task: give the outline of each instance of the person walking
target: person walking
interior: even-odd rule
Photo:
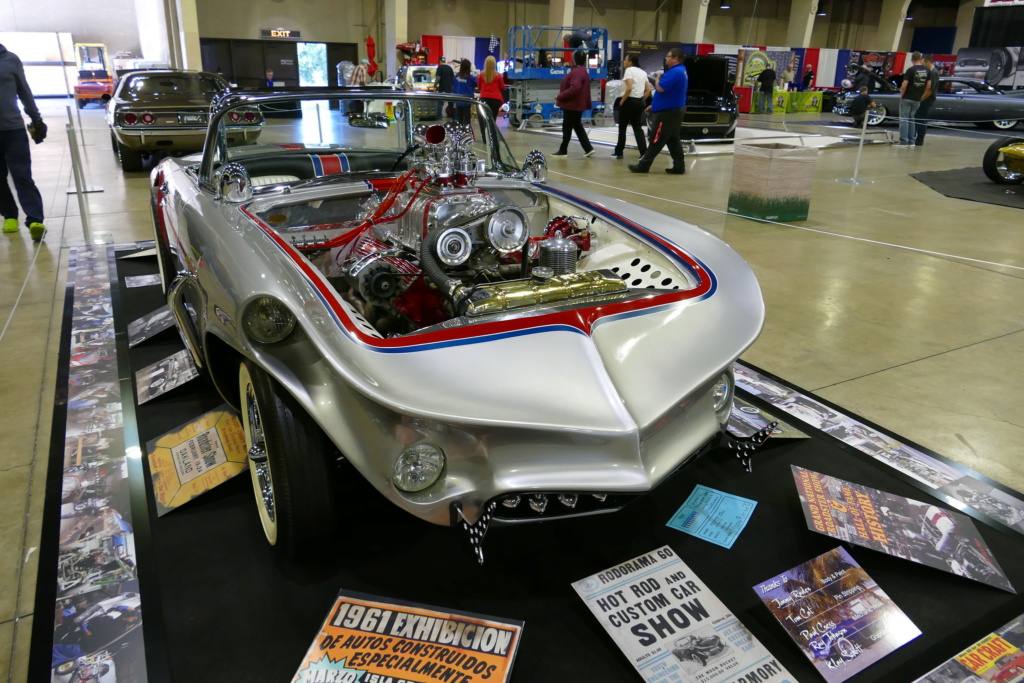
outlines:
[[[930,93],[929,70],[922,65],[923,57],[920,52],[915,51],[911,56],[912,65],[904,74],[900,90],[899,113],[899,141],[897,146],[903,147],[914,146],[916,138],[916,119],[921,103]]]
[[[586,51],[578,50],[573,53],[574,67],[563,77],[555,103],[563,111],[562,141],[558,150],[550,156],[557,157],[567,156],[568,146],[574,131],[584,151],[584,157],[591,157],[595,151],[582,124],[582,113],[592,107],[589,71],[584,65],[586,61]]]
[[[484,68],[479,77],[480,98],[489,108],[496,123],[497,122],[501,107],[504,103],[504,95],[505,85],[502,74],[497,71],[495,57],[488,55],[485,60]]]
[[[685,109],[688,86],[688,76],[683,61],[684,57],[681,48],[671,48],[665,60],[665,70],[654,86],[654,92],[651,106],[646,109],[650,112],[648,125],[652,133],[651,143],[637,164],[628,166],[630,171],[636,173],[648,173],[653,162],[663,148],[667,145],[673,161],[672,167],[665,169],[667,173],[682,174],[686,172],[683,146],[680,138],[682,121]]]
[[[20,59],[0,44],[0,212],[4,218],[3,233],[16,233],[19,229],[19,211],[8,182],[8,172],[12,178],[31,237],[34,241],[40,241],[45,233],[43,200],[32,178],[29,137],[22,114],[18,106],[18,99],[31,121],[30,130],[36,145],[45,140],[47,128],[36,105]]]
[[[917,113],[915,146],[922,146],[926,134],[930,111],[935,103],[939,88],[940,80],[938,71],[935,67],[932,56],[928,55],[923,58],[923,66],[928,69],[928,75],[929,83],[928,88],[919,108]]]
[[[467,59],[462,59],[460,63],[460,69],[453,82],[453,93],[457,95],[462,95],[470,98],[474,98],[477,85],[477,78],[471,74],[471,62]],[[468,126],[471,122],[471,111],[469,103],[462,102],[458,102],[455,107],[456,121],[461,124]]]
[[[452,93],[453,89],[455,74],[451,66],[446,63],[446,58],[442,55],[439,60],[439,64],[436,70],[435,81],[435,88],[437,92],[444,93]],[[439,102],[437,110],[437,119],[442,118],[447,102]]]
[[[755,81],[760,85],[757,92],[758,98],[757,106],[759,113],[773,114],[773,109],[774,87],[777,79],[777,75],[774,69],[770,65],[766,65]]]
[[[622,159],[626,142],[627,127],[632,127],[640,157],[644,155],[647,149],[647,142],[643,127],[643,117],[646,99],[651,89],[647,73],[638,66],[638,56],[628,53],[624,58],[623,62],[626,67],[623,75],[624,89],[622,96],[619,102],[619,126],[617,143],[611,157]]]

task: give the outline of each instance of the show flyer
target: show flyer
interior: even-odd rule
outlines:
[[[913,683],[959,683],[968,681],[990,683],[1010,683],[1014,681],[1024,680],[1024,615],[1020,615],[1011,621],[959,653]]]
[[[487,616],[342,590],[293,678],[293,683],[435,683],[442,680],[451,683],[508,682],[525,622]]]
[[[851,482],[792,466],[793,474],[808,527],[812,530],[841,540],[956,574],[1011,592],[1016,593],[988,546],[968,517],[932,504],[914,500]]]
[[[920,631],[841,546],[752,587],[756,593],[828,683],[841,683],[920,635]]]
[[[755,683],[796,683],[796,679],[779,662],[747,629],[668,546],[664,546],[573,583],[574,588],[645,681],[663,683],[732,683],[736,681]]]
[[[242,426],[236,414],[225,404],[149,442],[147,450],[158,517],[165,514],[248,469],[247,451]]]
[[[731,548],[750,518],[757,504],[755,501],[730,494],[698,484],[694,490],[669,521],[667,526],[726,548]]]

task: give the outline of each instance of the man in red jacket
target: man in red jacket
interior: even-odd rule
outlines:
[[[567,156],[568,146],[574,130],[587,158],[595,153],[582,123],[582,113],[592,107],[589,72],[585,65],[587,52],[578,50],[573,53],[574,67],[563,77],[555,103],[563,112],[562,141],[558,151],[552,154],[553,158]]]

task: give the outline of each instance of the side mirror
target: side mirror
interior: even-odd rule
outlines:
[[[546,169],[547,171],[546,159],[543,153],[538,150],[533,150],[527,154],[523,164],[522,178],[530,182],[542,182],[546,181]]]
[[[231,203],[239,203],[247,201],[252,198],[252,187],[248,171],[239,163],[233,162],[225,165],[216,178],[217,197]]]

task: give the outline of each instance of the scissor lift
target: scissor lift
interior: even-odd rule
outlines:
[[[572,59],[553,65],[544,64],[546,55],[562,60],[572,52],[581,51],[588,53],[588,69],[591,81],[591,96],[593,108],[583,113],[583,119],[597,126],[603,125],[605,119],[604,106],[601,95],[601,82],[607,78],[607,65],[610,54],[610,46],[607,29],[599,27],[574,26],[514,26],[509,30],[508,39],[510,66],[506,74],[511,81],[509,105],[509,119],[511,124],[519,129],[561,123],[561,112],[555,104],[561,80],[572,67]],[[590,32],[591,44],[572,48],[563,44],[574,32]]]

